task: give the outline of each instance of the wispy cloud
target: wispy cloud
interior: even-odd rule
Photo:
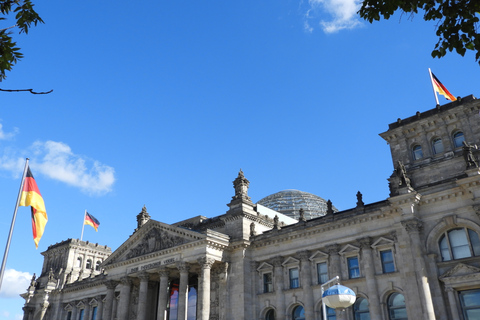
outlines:
[[[14,128],[14,131],[12,132],[7,133],[3,130],[3,126],[0,122],[0,140],[6,140],[10,139],[14,136],[19,132],[18,128]]]
[[[29,272],[23,272],[12,269],[6,269],[5,271],[3,280],[0,292],[0,298],[18,298],[20,294],[25,293],[30,283],[32,276]]]
[[[115,173],[114,168],[82,155],[75,154],[69,146],[63,142],[49,141],[44,142],[38,141],[25,150],[21,151],[10,148],[4,148],[4,153],[0,158],[0,169],[12,172],[12,174],[16,175],[23,170],[25,160],[24,154],[33,155],[30,159],[31,167],[35,167],[35,174],[42,174],[52,179],[60,181],[72,186],[77,187],[87,194],[100,195],[110,192],[115,181]]]
[[[361,0],[308,0],[308,8],[305,14],[305,20],[304,27],[307,32],[313,32],[315,26],[312,26],[312,22],[318,23],[318,24],[325,33],[334,33],[344,29],[352,29],[361,25],[361,22],[357,14],[361,4]]]

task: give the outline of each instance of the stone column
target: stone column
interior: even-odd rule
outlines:
[[[367,288],[369,309],[370,313],[370,317],[373,319],[381,319],[381,314],[380,301],[378,291],[377,283],[375,275],[374,265],[374,261],[371,246],[371,237],[366,237],[359,240],[362,251],[362,266],[365,276]]]
[[[435,320],[435,316],[428,278],[426,263],[424,259],[423,248],[423,244],[420,237],[420,233],[423,229],[422,222],[416,218],[415,218],[401,222],[408,233],[410,240],[410,248],[413,255],[415,270],[418,282],[421,300],[423,308],[423,315],[422,319],[429,320]]]
[[[255,299],[252,299],[253,302],[251,306],[252,318],[257,318],[257,308],[258,308],[256,299],[255,298],[256,297],[258,292],[263,292],[263,290],[259,290],[259,286],[260,282],[257,277],[258,273],[257,269],[258,265],[258,262],[254,261],[250,261],[250,266],[251,288],[251,295]]]
[[[78,303],[75,301],[73,302],[72,303],[72,320],[76,320],[77,318],[77,312],[78,310],[76,304]]]
[[[96,320],[102,320],[103,318],[103,309],[104,305],[103,300],[101,295],[97,296],[96,295],[97,305],[97,313]]]
[[[329,269],[329,274],[332,278],[336,276],[339,276],[339,280],[342,280],[342,275],[340,261],[339,249],[339,245],[335,244],[326,247],[326,249],[329,255],[329,265],[330,271]]]
[[[448,297],[449,304],[452,317],[452,320],[460,320],[459,313],[459,311],[457,307],[456,297],[456,293],[454,289],[451,287],[446,287],[445,289],[447,293]]]
[[[305,319],[314,319],[314,306],[313,293],[311,285],[312,285],[311,266],[311,262],[309,259],[310,255],[308,251],[301,251],[299,255],[301,262],[301,268],[300,281],[303,291],[303,295],[305,315]]]
[[[131,279],[127,276],[121,279],[121,281],[122,285],[120,293],[120,299],[118,309],[117,318],[120,320],[127,320],[129,317],[128,313],[129,313],[130,296],[131,288],[131,283],[132,285]]]
[[[91,313],[90,315],[91,309],[91,307],[89,303],[88,299],[84,299],[83,302],[85,307],[84,308],[84,319],[91,319]]]
[[[210,284],[211,268],[215,260],[212,258],[207,257],[203,257],[197,260],[201,267],[200,281],[199,286],[199,297],[201,297],[201,301],[198,301],[199,305],[199,313],[197,316],[197,320],[209,320],[210,314]]]
[[[188,277],[189,265],[184,262],[180,262],[176,265],[180,272],[179,292],[178,309],[178,315],[177,319],[180,320],[186,320],[187,312],[187,303]]]
[[[168,289],[168,279],[169,273],[165,267],[159,271],[160,281],[159,285],[158,302],[157,316],[157,320],[166,320],[165,318],[166,310],[168,299],[169,294]]]
[[[137,320],[145,320],[146,318],[147,299],[148,289],[148,283],[149,277],[148,273],[144,272],[142,272],[139,276],[140,280],[139,295],[138,299]]]
[[[283,294],[284,286],[284,279],[283,274],[282,257],[275,257],[272,262],[274,266],[274,285],[276,297],[276,315],[278,320],[286,320],[285,300],[284,293]]]
[[[107,288],[106,299],[105,297],[106,300],[103,312],[103,319],[108,320],[112,320],[113,300],[114,302],[115,294],[115,289],[118,283],[119,282],[113,281],[107,281],[105,284]]]

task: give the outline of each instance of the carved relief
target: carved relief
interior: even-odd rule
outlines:
[[[130,250],[126,257],[128,259],[139,256],[151,253],[157,251],[173,247],[180,245],[186,242],[186,241],[183,237],[171,235],[158,229],[151,229],[147,234],[142,240],[140,244]]]

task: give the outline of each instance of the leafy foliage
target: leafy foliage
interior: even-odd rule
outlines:
[[[0,81],[6,78],[6,71],[11,71],[12,68],[24,55],[18,51],[20,50],[12,38],[12,30],[19,28],[19,33],[23,33],[27,34],[32,24],[35,26],[39,23],[45,23],[43,21],[33,8],[34,6],[30,0],[0,0],[0,21],[7,21],[7,16],[11,14],[15,14],[15,19],[16,23],[12,26],[0,29]]]
[[[438,21],[436,32],[439,39],[432,53],[432,57],[442,57],[446,55],[447,51],[455,51],[463,57],[468,49],[475,51],[476,61],[480,63],[480,34],[478,33],[480,12],[480,1],[476,0],[363,0],[359,13],[361,17],[371,23],[380,20],[380,18],[389,19],[397,10],[414,15],[421,11],[424,15],[423,17],[425,21]]]

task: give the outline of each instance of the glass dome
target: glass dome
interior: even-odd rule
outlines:
[[[316,195],[310,193],[297,190],[290,189],[278,192],[268,196],[258,201],[257,203],[264,206],[298,220],[299,218],[299,212],[302,207],[304,211],[304,215],[307,220],[327,214],[327,201]],[[338,211],[336,208],[332,206],[334,212]]]

